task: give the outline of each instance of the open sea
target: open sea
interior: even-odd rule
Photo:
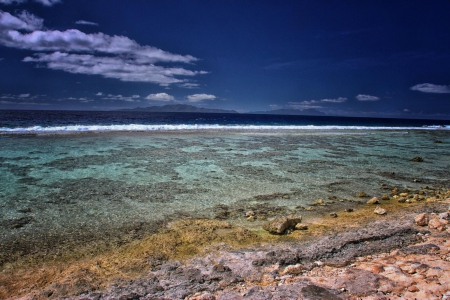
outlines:
[[[321,199],[343,206],[368,201],[355,196],[360,190],[370,195],[381,197],[380,186],[418,190],[425,184],[435,188],[450,187],[450,121],[434,120],[413,120],[235,114],[187,114],[183,113],[48,111],[0,111],[0,267],[25,257],[54,257],[87,245],[94,249],[127,243],[155,232],[164,221],[182,217],[225,218],[231,223],[250,228],[261,225],[257,222],[248,222],[244,217],[246,210],[265,208],[283,214],[302,213],[311,202]],[[423,157],[423,162],[410,161],[415,157]],[[224,211],[238,213],[228,215]]]

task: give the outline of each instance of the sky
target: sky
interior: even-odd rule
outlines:
[[[101,0],[0,0],[0,109],[48,109],[105,110],[173,104],[187,104],[209,108],[233,109],[240,112],[313,108],[331,115],[430,118],[450,119],[450,1],[365,1],[297,0],[271,1],[259,0],[175,1],[131,0],[123,1]]]

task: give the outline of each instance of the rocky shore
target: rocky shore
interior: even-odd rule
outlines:
[[[166,231],[104,255],[79,261],[70,261],[65,263],[40,265],[29,269],[5,270],[0,274],[0,294],[2,299],[141,299],[374,299],[450,299],[450,193],[435,198],[421,199],[399,194],[391,204],[371,198],[368,203],[354,211],[347,208],[341,212],[328,213],[319,218],[305,220],[298,216],[283,216],[266,220],[264,228],[275,233],[254,232],[234,226],[223,220],[197,219],[178,220],[167,225]]]

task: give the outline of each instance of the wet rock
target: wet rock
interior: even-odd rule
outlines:
[[[349,208],[345,209],[345,212],[354,212],[354,209],[352,208]]]
[[[388,212],[383,208],[382,208],[379,206],[377,206],[374,211],[375,214],[382,215],[384,215]]]
[[[412,157],[411,161],[416,162],[423,162],[424,161],[422,157],[418,156],[413,158]]]
[[[397,202],[400,203],[405,203],[407,200],[407,198],[403,197],[401,197],[397,199]]]
[[[438,143],[442,143],[442,141],[438,139],[437,139],[433,142]]]
[[[333,212],[332,211],[329,215],[331,216],[329,217],[336,218],[338,217],[337,213]]]
[[[291,230],[296,228],[294,227],[299,223],[301,223],[302,217],[300,216],[291,215],[286,217],[277,218],[268,222],[263,225],[263,229],[273,234],[283,234],[286,230],[291,229]]]
[[[373,198],[367,201],[366,203],[370,205],[371,204],[379,204],[379,199],[377,197],[373,197]]]
[[[357,196],[358,197],[370,197],[368,194],[363,191],[362,191],[358,193]]]
[[[416,225],[421,226],[427,226],[429,221],[429,217],[427,213],[422,213],[418,215],[414,218]]]

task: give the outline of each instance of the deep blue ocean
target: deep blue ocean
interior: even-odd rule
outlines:
[[[14,133],[77,131],[139,131],[162,130],[195,129],[237,129],[242,128],[267,129],[368,129],[367,127],[383,128],[387,129],[404,128],[443,127],[450,124],[450,120],[402,119],[342,117],[322,116],[308,116],[245,114],[174,113],[123,111],[17,111],[1,110],[0,115],[0,133],[16,132]]]

